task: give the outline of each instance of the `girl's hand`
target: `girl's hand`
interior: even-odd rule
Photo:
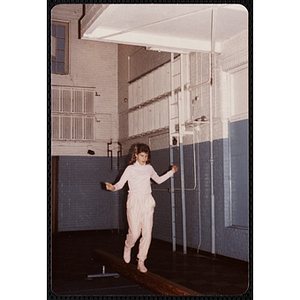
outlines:
[[[110,191],[114,191],[115,189],[115,188],[111,183],[105,182],[106,188],[106,189]]]
[[[177,172],[178,170],[178,168],[175,164],[173,167],[172,165],[172,170],[173,174]]]

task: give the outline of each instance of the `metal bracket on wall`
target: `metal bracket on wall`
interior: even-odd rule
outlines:
[[[119,170],[120,162],[120,157],[122,157],[122,145],[119,141],[118,143],[119,149],[117,152],[117,167]]]
[[[107,157],[111,157],[111,171],[113,168],[113,163],[112,150],[109,149],[110,145],[112,145],[112,140],[108,143],[107,144]]]

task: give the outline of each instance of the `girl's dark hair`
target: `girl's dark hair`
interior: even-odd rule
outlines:
[[[150,154],[150,149],[148,145],[147,144],[139,143],[134,146],[134,149],[131,157],[130,164],[134,164],[136,161],[136,155],[137,155],[142,152],[145,152],[148,156],[148,160],[147,158],[146,164],[150,164],[151,157]]]

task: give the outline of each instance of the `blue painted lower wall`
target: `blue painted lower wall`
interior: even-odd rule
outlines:
[[[111,170],[111,163],[110,158],[104,157],[97,157],[59,156],[58,209],[58,231],[86,230],[101,229],[109,229],[118,228],[119,212],[119,202],[118,195],[106,191],[101,183],[113,181],[117,174],[117,170]]]
[[[186,221],[187,235],[187,246],[193,248],[211,252],[211,196],[210,173],[210,142],[195,144],[196,164],[196,187],[194,190],[194,164],[193,145],[184,146],[185,182]],[[214,181],[216,236],[216,253],[222,255],[248,261],[249,236],[247,227],[239,227],[233,226],[226,221],[226,216],[230,214],[230,195],[226,195],[228,189],[229,181],[228,177],[224,169],[224,161],[226,162],[224,155],[224,149],[228,148],[228,139],[223,140],[217,140],[213,142],[214,154]],[[155,189],[165,188],[166,189],[170,187],[170,183],[168,182],[161,185],[153,184],[153,195],[157,202],[154,218],[153,237],[167,241],[172,243],[171,212],[170,193],[166,191],[159,191]],[[180,175],[179,172],[175,174],[175,188],[179,188],[175,192],[176,232],[176,243],[182,245],[183,243],[182,220],[182,207],[180,185]],[[169,166],[169,149],[152,152],[152,164],[159,174],[165,173]],[[238,177],[240,182],[248,181],[248,171],[243,170]],[[175,147],[174,152],[175,164],[179,165],[179,149]],[[248,214],[244,222],[248,225]],[[244,191],[247,196],[249,191]]]
[[[114,183],[122,173],[128,162],[128,156],[122,158],[122,163],[118,171],[115,157],[113,161],[113,169],[112,171],[110,158],[104,157],[83,157],[59,156],[58,231],[105,229],[127,229],[126,213],[125,209],[126,205],[127,193],[126,187],[120,192],[108,192],[101,186],[101,182],[108,181]],[[205,142],[200,144],[184,146],[185,176],[186,189],[186,208],[187,246],[211,252],[211,220],[210,175],[210,142]],[[216,253],[222,255],[248,261],[248,228],[233,226],[230,222],[230,202],[228,166],[230,160],[227,157],[229,146],[229,139],[223,139],[213,141],[214,155],[214,183],[215,205],[216,235]],[[159,239],[170,242],[172,241],[170,192],[169,194],[170,180],[160,185],[152,183],[153,195],[156,201],[156,207],[154,215],[153,237]],[[176,225],[176,238],[177,244],[182,244],[182,216],[180,184],[180,175],[178,171],[175,175],[175,190]],[[159,175],[165,173],[169,168],[169,148],[151,152],[151,163]],[[248,180],[248,170],[243,168],[235,177],[244,182]],[[174,163],[180,167],[178,146],[174,151]],[[196,162],[196,187],[194,190],[194,166]],[[195,162],[193,153],[194,149],[196,157]],[[243,194],[248,196],[248,189]],[[249,221],[245,220],[245,224]]]

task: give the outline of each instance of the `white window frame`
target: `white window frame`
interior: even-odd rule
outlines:
[[[64,70],[63,72],[59,72],[56,66],[54,71],[53,73],[52,66],[52,61],[55,61],[54,63],[56,64],[56,52],[60,50],[56,35],[52,36],[52,32],[51,35],[51,48],[54,55],[52,56],[51,57],[51,74],[68,75],[69,73],[69,25],[70,27],[69,22],[65,22],[57,20],[52,20],[51,25],[60,26],[64,27],[65,29],[65,34],[64,41],[65,39],[64,48],[64,60],[60,61],[64,63]]]
[[[92,88],[67,87],[57,86],[52,86],[51,101],[51,136],[52,140],[72,140],[76,141],[95,140],[95,101],[94,97],[96,89]],[[81,97],[77,98],[79,94]]]
[[[238,73],[242,71],[247,70],[248,72],[248,62],[238,67],[232,69],[228,71],[228,81],[229,101],[228,105],[229,115],[228,122],[234,122],[243,120],[248,119],[248,106],[246,111],[240,112],[237,114],[235,113],[234,104],[234,95],[233,76]],[[232,172],[231,168],[232,164],[231,157],[231,147],[229,127],[228,128],[228,161],[229,175],[228,173],[229,179],[229,197],[228,202],[225,206],[225,223],[226,227],[230,227],[235,228],[247,230],[249,226],[244,226],[235,224],[233,220],[233,206],[232,185],[231,187],[232,179]],[[248,84],[248,90],[249,88],[249,82]]]

